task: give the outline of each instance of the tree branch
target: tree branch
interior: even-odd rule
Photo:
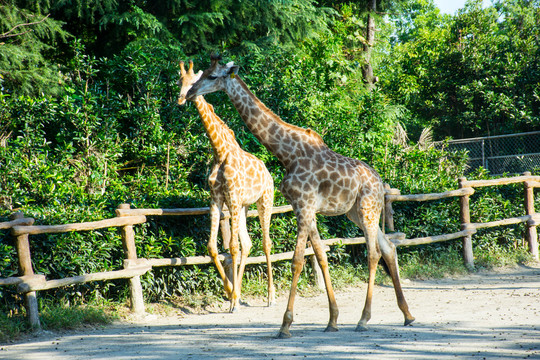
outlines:
[[[23,26],[28,26],[35,25],[41,23],[47,19],[50,15],[51,14],[47,14],[44,18],[39,21],[28,23],[26,23],[18,24],[8,31],[2,34],[0,34],[0,39],[22,35],[31,31],[33,30],[30,30],[14,34],[10,34],[16,29]]]

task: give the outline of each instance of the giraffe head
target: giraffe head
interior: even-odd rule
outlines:
[[[178,100],[178,105],[183,105],[186,101],[186,95],[191,88],[194,83],[200,78],[203,72],[199,71],[196,75],[193,70],[193,61],[189,60],[189,68],[187,72],[184,67],[184,61],[180,62],[180,78],[178,84],[181,88]]]
[[[216,56],[211,56],[211,64],[209,68],[203,72],[200,78],[191,88],[186,95],[186,99],[191,100],[198,96],[226,89],[227,82],[234,78],[238,72],[239,67],[232,62],[230,62],[224,65],[219,64],[220,57]]]

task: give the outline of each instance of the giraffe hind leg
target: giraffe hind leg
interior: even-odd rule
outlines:
[[[366,331],[368,322],[371,318],[371,312],[373,292],[375,284],[375,279],[377,267],[381,254],[376,243],[376,228],[370,227],[364,227],[368,257],[368,272],[369,270],[368,285],[364,307],[361,318],[357,325],[356,331]]]
[[[287,307],[283,317],[283,322],[277,337],[280,338],[290,338],[291,334],[289,329],[293,321],[294,304],[299,278],[303,268],[304,262],[304,256],[307,239],[309,234],[311,221],[315,218],[315,213],[309,214],[296,214],[298,227],[297,237],[297,241],[291,265],[292,279],[289,297]]]
[[[273,281],[273,276],[271,259],[270,259],[272,244],[269,233],[270,222],[272,213],[273,201],[273,186],[261,198],[257,203],[257,207],[262,231],[262,243],[267,262],[267,279],[268,283],[267,288],[268,290],[267,305],[271,306],[275,304],[275,289]]]
[[[362,198],[357,199],[356,205],[346,214],[348,218],[361,228],[365,234],[368,259],[368,269],[369,273],[367,290],[365,302],[361,318],[358,323],[356,331],[367,331],[367,323],[371,318],[371,313],[372,299],[375,282],[375,277],[378,263],[381,257],[381,252],[377,243],[378,219],[375,213],[369,213],[369,216],[365,215],[369,212],[369,209],[363,209],[361,205]]]
[[[410,325],[415,319],[410,312],[402,290],[400,279],[396,248],[394,244],[389,241],[379,229],[378,236],[379,247],[382,253],[382,257],[387,267],[388,272],[392,279],[396,295],[398,306],[404,315],[404,325]]]

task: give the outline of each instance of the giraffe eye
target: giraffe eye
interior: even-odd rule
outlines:
[[[216,80],[217,78],[217,76],[208,76],[207,78],[210,80]]]

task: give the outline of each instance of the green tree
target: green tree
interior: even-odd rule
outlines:
[[[392,54],[384,64],[384,88],[395,101],[404,103],[412,114],[408,128],[417,134],[425,127],[432,126],[437,139],[449,136],[457,138],[536,130],[540,129],[540,78],[539,67],[540,45],[538,41],[540,34],[539,20],[540,8],[538,1],[514,1],[498,2],[492,7],[482,8],[482,1],[476,0],[467,2],[465,7],[455,16],[442,16],[430,1],[422,1],[410,2],[411,22],[405,24],[397,22],[397,35]]]
[[[388,40],[388,34],[384,31],[388,28],[382,17],[390,13],[394,14],[401,13],[405,7],[407,0],[396,1],[378,0],[363,0],[354,2],[343,0],[324,0],[319,3],[325,6],[331,6],[339,11],[340,15],[346,20],[356,20],[355,22],[360,25],[360,29],[355,29],[349,34],[348,38],[353,41],[347,51],[356,55],[357,59],[362,62],[362,71],[363,81],[369,90],[373,89],[375,85],[379,80],[378,76],[375,74],[377,66],[376,52],[380,50]],[[356,45],[359,41],[360,47]]]
[[[67,0],[46,0],[30,1],[20,0],[15,2],[22,8],[51,14],[54,18],[65,22],[67,31],[82,40],[89,52],[99,56],[116,54],[131,41],[153,37],[165,42],[181,43],[186,53],[193,54],[200,51],[217,50],[241,46],[251,46],[266,39],[284,44],[300,41],[326,29],[329,15],[336,15],[331,9],[319,7],[315,0],[292,0],[288,1],[270,0],[202,0],[195,2],[183,0],[170,0],[158,2],[151,2],[144,0],[134,0],[123,2],[112,0],[97,1]]]
[[[61,27],[62,23],[38,11],[35,12],[20,8],[6,1],[0,1],[0,92],[18,94],[38,94],[44,91],[51,93],[57,92],[59,83],[62,79],[59,73],[59,69],[50,58],[49,54],[59,43],[64,42],[68,35]]]

